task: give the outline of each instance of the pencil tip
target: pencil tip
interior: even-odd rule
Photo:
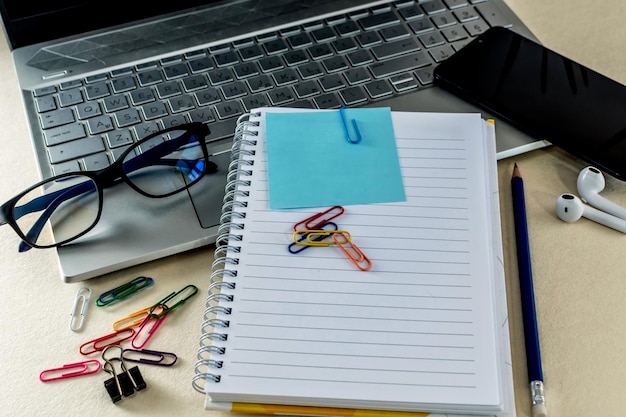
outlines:
[[[517,165],[515,162],[513,172],[513,177],[521,177],[521,175],[519,169]]]

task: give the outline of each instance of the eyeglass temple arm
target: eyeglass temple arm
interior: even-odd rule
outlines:
[[[45,224],[60,204],[69,199],[88,191],[92,187],[89,181],[86,181],[72,186],[37,198],[26,204],[16,208],[14,212],[14,219],[18,219],[26,214],[46,209],[39,217],[26,234],[26,238],[30,241],[36,240],[42,231]],[[24,241],[19,243],[18,252],[24,252],[33,248]]]

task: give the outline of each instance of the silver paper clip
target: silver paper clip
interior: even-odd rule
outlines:
[[[78,290],[71,313],[71,317],[69,326],[71,330],[77,332],[81,330],[84,324],[92,293],[92,290],[88,287],[83,287]]]

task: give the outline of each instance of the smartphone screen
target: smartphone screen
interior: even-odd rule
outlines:
[[[496,27],[490,29],[438,66],[434,71],[435,84],[503,119],[534,138],[546,140],[622,180],[626,180],[626,86],[608,78],[508,29]]]

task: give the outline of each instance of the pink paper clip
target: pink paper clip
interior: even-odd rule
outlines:
[[[87,360],[87,361],[64,365],[59,368],[55,368],[42,371],[39,376],[40,381],[47,382],[90,374],[98,372],[101,368],[101,363],[97,360]]]
[[[337,233],[333,235],[333,239],[337,245],[347,256],[357,268],[363,271],[367,271],[372,268],[372,264],[369,258],[351,241],[350,237],[343,233]],[[341,242],[338,236],[341,236],[343,240]]]
[[[142,349],[154,335],[157,330],[163,323],[167,315],[164,315],[160,317],[154,317],[150,315],[147,315],[141,324],[134,337],[132,338],[131,343],[132,347],[136,349]]]
[[[342,206],[333,206],[333,207],[309,217],[298,223],[294,225],[294,231],[302,229],[317,229],[321,226],[327,223],[331,220],[343,214],[345,210]]]
[[[111,345],[115,345],[120,343],[125,340],[129,339],[135,335],[134,329],[125,329],[125,330],[107,335],[85,343],[80,346],[79,350],[81,354],[86,355],[100,351]]]

